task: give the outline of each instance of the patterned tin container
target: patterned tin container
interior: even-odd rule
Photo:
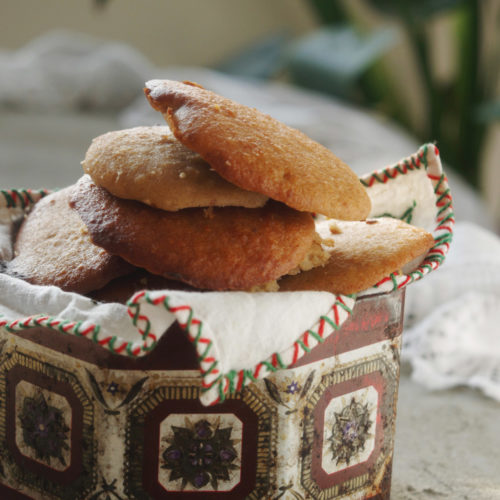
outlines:
[[[170,328],[151,355],[133,359],[114,355],[80,337],[66,336],[42,327],[14,333],[0,328],[0,499],[82,499],[103,500],[192,498],[205,499],[292,499],[389,498],[398,383],[404,290],[358,299],[352,317],[339,329],[289,369],[281,370],[247,387],[217,406],[205,407],[199,403],[200,380],[195,350],[177,324]]]

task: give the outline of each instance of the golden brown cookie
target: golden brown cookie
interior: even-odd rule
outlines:
[[[322,267],[317,267],[305,272],[291,276],[287,276],[279,281],[280,291],[317,290],[326,291],[338,294],[350,294],[359,292],[372,286],[391,273],[400,269],[407,263],[428,251],[434,244],[433,236],[424,230],[408,224],[400,220],[388,217],[385,217],[359,222],[323,221],[316,227],[322,238],[332,237],[334,247],[324,247],[331,253],[328,262]]]
[[[316,232],[311,246],[308,252],[303,260],[299,264],[296,268],[290,270],[287,274],[291,274],[291,275],[300,273],[302,271],[307,271],[315,267],[321,266],[325,265],[328,260],[330,255],[326,249],[325,251],[327,241],[323,240],[320,235]]]
[[[95,184],[85,175],[78,183],[71,202],[88,228],[94,243],[123,258],[136,266],[145,268],[152,273],[180,280],[202,289],[225,290],[246,290],[280,277],[301,262],[311,245],[315,231],[311,214],[296,211],[276,202],[268,202],[265,207],[252,209],[236,207],[212,208],[192,208],[174,212],[159,210],[134,201],[116,198]]]
[[[370,200],[364,188],[353,171],[329,150],[300,132],[254,109],[242,105],[188,82],[184,83],[166,80],[153,80],[146,83],[145,93],[153,108],[163,113],[175,136],[188,148],[199,153],[222,177],[244,189],[259,192],[298,210],[318,213],[342,220],[362,220],[368,216],[370,209]]]
[[[100,288],[112,279],[131,271],[132,266],[118,257],[112,255],[92,243],[84,225],[76,212],[68,206],[74,187],[70,186],[47,196],[38,202],[22,224],[15,242],[15,258],[7,264],[6,272],[36,285],[55,285],[66,291],[84,293]]]
[[[225,180],[216,172],[198,155],[181,144],[166,125],[154,127],[142,127],[110,132],[95,138],[90,146],[82,163],[84,171],[89,174],[97,185],[105,188],[117,197],[137,200],[154,207],[172,211],[190,207],[227,206],[242,206],[252,208],[263,206],[268,199],[265,195],[241,189]]]

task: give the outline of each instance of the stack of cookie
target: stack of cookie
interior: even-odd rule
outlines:
[[[208,290],[325,290],[337,293],[353,293],[368,287],[428,250],[435,243],[431,234],[399,221],[385,218],[366,220],[370,211],[370,199],[353,171],[327,149],[301,133],[257,111],[220,96],[191,83],[153,80],[146,84],[145,93],[152,106],[164,115],[169,126],[141,127],[108,133],[93,140],[82,165],[86,174],[76,184],[46,197],[38,203],[22,224],[15,243],[16,256],[7,266],[7,271],[36,284],[49,284],[102,299],[123,298],[138,288],[182,288]],[[313,214],[322,215],[315,221]]]

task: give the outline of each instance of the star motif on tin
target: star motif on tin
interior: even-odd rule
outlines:
[[[335,421],[332,427],[331,435],[328,439],[330,443],[330,447],[333,457],[337,464],[344,463],[348,466],[353,458],[364,449],[365,443],[371,435],[369,431],[373,422],[369,419],[370,411],[367,404],[361,404],[352,398],[349,404],[344,407],[340,412],[335,412]]]
[[[219,482],[231,480],[231,470],[239,470],[237,463],[237,452],[234,447],[237,440],[231,439],[232,427],[220,428],[220,424],[217,419],[212,423],[206,420],[201,420],[193,422],[186,418],[186,427],[172,426],[173,437],[168,440],[170,446],[162,453],[163,462],[162,468],[171,470],[169,480],[171,481],[181,479],[181,490],[185,488],[188,483],[196,489],[200,489],[210,483],[213,490],[218,490]]]
[[[115,382],[114,381],[110,383],[107,388],[107,392],[113,395],[113,396],[117,393],[119,389],[119,385]]]
[[[299,391],[300,389],[299,385],[297,381],[292,381],[291,383],[287,385],[286,390],[285,392],[288,394],[292,394],[292,395]]]
[[[33,448],[38,459],[50,463],[52,458],[58,459],[61,464],[66,465],[63,455],[63,450],[69,449],[67,442],[68,438],[67,434],[70,429],[65,424],[62,410],[48,404],[42,392],[40,392],[33,397],[25,397],[19,417],[22,429],[24,442],[29,447]]]

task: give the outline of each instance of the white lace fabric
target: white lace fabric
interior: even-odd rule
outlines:
[[[478,388],[487,395],[500,401],[500,238],[493,233],[470,223],[457,223],[454,232],[454,241],[445,263],[439,271],[416,283],[407,289],[402,357],[413,366],[412,378],[433,390],[463,385]]]

